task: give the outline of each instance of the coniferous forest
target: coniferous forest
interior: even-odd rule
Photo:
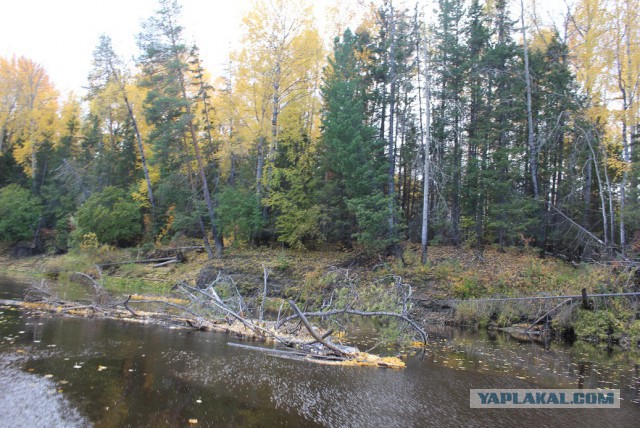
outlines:
[[[177,0],[161,0],[138,30],[136,63],[125,63],[106,34],[96,41],[91,71],[87,69],[86,95],[79,97],[61,94],[37,60],[23,57],[0,58],[0,241],[30,242],[41,251],[63,252],[92,243],[125,246],[165,242],[182,236],[203,241],[211,258],[223,253],[225,246],[243,243],[311,248],[326,244],[359,249],[368,254],[398,254],[405,242],[470,246],[480,258],[486,246],[532,245],[552,254],[593,259],[613,255],[636,256],[640,250],[640,157],[637,150],[639,112],[637,98],[640,76],[640,2],[636,0],[577,0],[552,26],[541,22],[534,10],[522,3],[503,0],[438,0],[434,11],[421,4],[386,0],[359,5],[357,23],[333,26],[334,34],[320,34],[309,1],[259,0],[242,21],[243,38],[230,55],[223,75],[211,75],[181,22],[181,7]]]

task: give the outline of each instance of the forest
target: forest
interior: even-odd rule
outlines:
[[[358,4],[357,22],[334,26],[334,34],[322,34],[313,17],[311,1],[258,0],[242,22],[243,38],[230,55],[224,75],[211,76],[181,22],[181,6],[177,0],[162,0],[141,26],[137,38],[138,53],[133,64],[125,63],[106,34],[96,41],[92,68],[88,72],[85,97],[61,94],[37,60],[18,56],[0,59],[0,241],[29,244],[34,251],[58,253],[105,244],[122,247],[161,243],[180,238],[203,240],[210,258],[222,256],[225,246],[241,244],[285,246],[300,249],[328,245],[359,250],[367,254],[401,254],[404,242],[422,243],[424,262],[427,244],[466,245],[481,259],[484,248],[529,245],[568,258],[635,257],[640,251],[640,157],[637,151],[639,110],[636,99],[640,76],[640,0],[577,0],[550,26],[529,5],[505,0],[438,0],[433,11],[422,4],[387,0]]]

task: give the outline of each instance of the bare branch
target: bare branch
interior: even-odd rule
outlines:
[[[319,343],[331,350],[342,356],[349,356],[350,354],[346,352],[342,349],[330,342],[326,340],[315,331],[305,316],[293,301],[289,299],[288,303],[294,311],[297,317],[299,317],[305,327],[314,339]]]

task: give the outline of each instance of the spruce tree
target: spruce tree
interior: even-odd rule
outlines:
[[[322,201],[324,232],[329,240],[351,244],[353,237],[370,251],[380,251],[388,245],[389,239],[386,221],[388,217],[388,200],[382,192],[385,177],[384,142],[376,137],[376,130],[368,124],[365,110],[366,86],[362,78],[362,53],[358,36],[347,30],[341,39],[335,39],[333,55],[326,70],[322,91],[324,105],[323,136],[319,155],[323,174],[318,198]]]
[[[181,153],[176,160],[183,165],[195,159],[197,169],[195,173],[199,180],[200,192],[205,203],[211,230],[215,244],[216,256],[221,256],[223,245],[221,235],[218,234],[212,195],[206,174],[204,161],[194,117],[194,100],[189,92],[191,75],[189,66],[190,52],[183,39],[183,29],[178,23],[181,9],[176,0],[160,0],[160,7],[155,14],[143,24],[143,31],[138,38],[138,44],[142,52],[139,62],[142,67],[144,78],[143,83],[149,90],[147,101],[147,118],[154,126],[152,137],[157,148],[157,152],[164,164],[177,153]]]
[[[433,122],[433,139],[438,163],[442,169],[440,184],[444,190],[446,215],[438,220],[442,237],[454,244],[458,244],[460,240],[461,193],[463,148],[462,121],[463,91],[467,52],[462,40],[463,30],[461,26],[465,3],[461,0],[439,0],[438,22],[434,29],[434,70],[436,74],[433,95],[435,103]]]

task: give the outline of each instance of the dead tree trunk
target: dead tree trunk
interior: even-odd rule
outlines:
[[[315,340],[317,342],[321,344],[327,348],[335,352],[339,355],[344,356],[349,356],[349,354],[345,352],[341,349],[335,345],[326,340],[315,331],[305,316],[293,301],[289,299],[288,303],[302,322],[305,327],[311,335]]]
[[[425,118],[424,141],[423,148],[424,152],[423,171],[423,195],[422,218],[421,243],[421,262],[424,266],[427,262],[428,232],[429,208],[430,176],[430,148],[431,132],[430,134],[431,118],[430,100],[431,96],[430,88],[429,59],[428,47],[425,39],[424,45],[425,65],[424,64],[425,87]]]
[[[528,125],[528,138],[529,156],[530,170],[533,192],[534,199],[537,199],[539,194],[538,183],[538,161],[537,146],[535,142],[532,109],[531,82],[531,78],[529,64],[527,37],[524,16],[524,4],[523,0],[520,0],[521,6],[521,26],[523,41],[524,59],[526,90],[527,119]]]

